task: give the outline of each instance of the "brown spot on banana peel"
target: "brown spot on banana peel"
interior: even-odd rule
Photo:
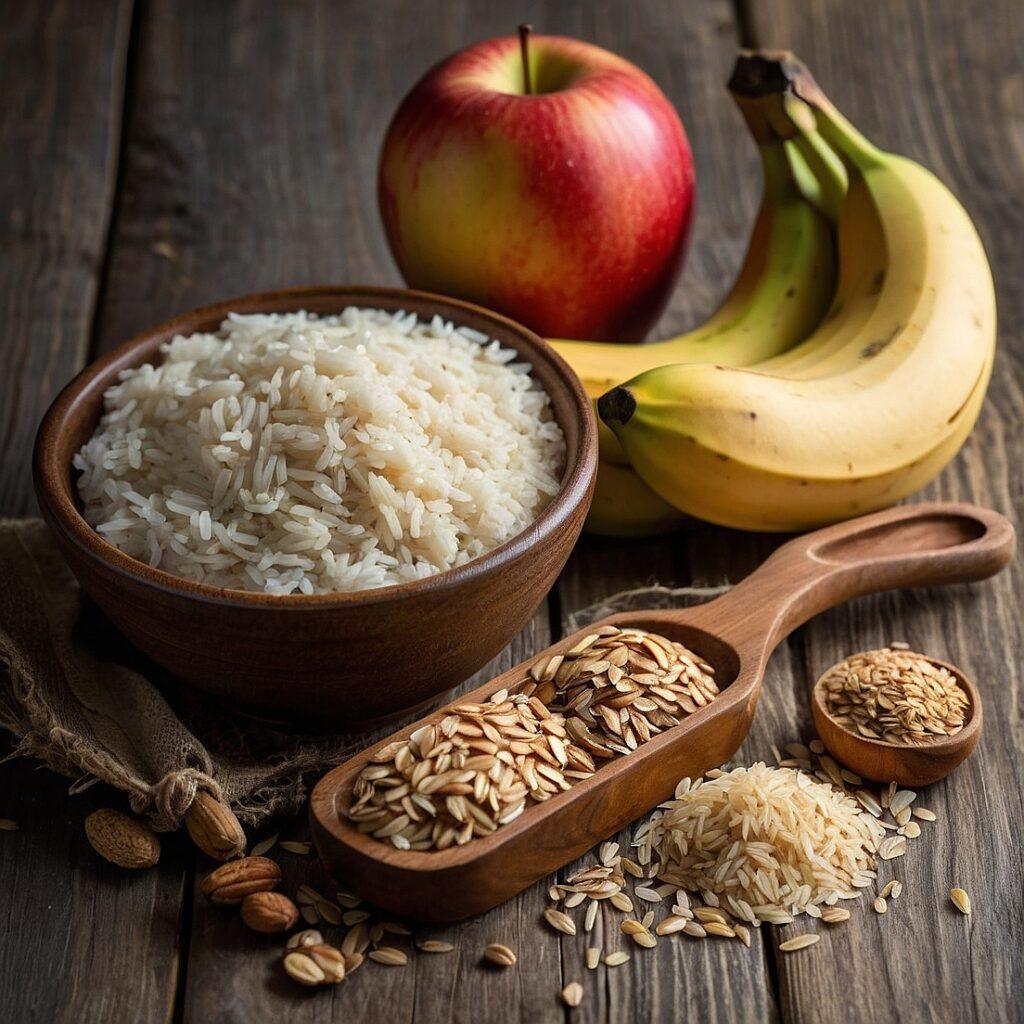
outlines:
[[[792,286],[785,292],[785,297],[789,298],[793,298],[796,293],[796,288]]]
[[[880,293],[883,287],[886,275],[886,271],[883,267],[876,274],[872,280],[871,286],[869,294],[876,295]]]
[[[860,358],[864,360],[872,358],[881,352],[897,337],[902,329],[902,325],[897,325],[888,335],[870,343],[863,348],[860,353]]]

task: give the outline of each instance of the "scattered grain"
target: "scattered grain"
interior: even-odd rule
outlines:
[[[822,908],[821,915],[821,920],[827,923],[833,924],[849,920],[851,915],[847,909],[838,907],[831,906]]]
[[[422,940],[417,943],[417,948],[422,952],[434,954],[444,954],[452,952],[455,947],[450,943],[439,940]]]
[[[707,934],[725,938],[733,938],[736,934],[732,927],[720,922],[713,921],[705,923],[704,928]]]
[[[584,991],[582,985],[578,982],[569,982],[562,990],[561,997],[566,1005],[570,1007],[578,1007],[583,999]]]
[[[656,878],[681,890],[700,891],[706,906],[693,910],[698,920],[730,927],[724,910],[749,924],[763,923],[784,924],[813,905],[844,897],[853,889],[872,883],[875,851],[884,834],[877,820],[847,793],[795,769],[769,768],[764,762],[695,780],[677,788],[676,798],[662,805],[637,832],[634,841],[642,851],[641,859],[657,862]]]
[[[568,915],[553,908],[549,908],[544,911],[543,916],[550,926],[557,931],[569,935],[575,935],[577,931],[575,923]]]
[[[970,915],[972,911],[970,898],[965,890],[961,888],[955,887],[950,890],[950,898],[956,908],[964,915]]]
[[[408,960],[406,953],[398,948],[385,946],[381,946],[369,952],[368,957],[372,960],[386,966],[403,966],[407,964]]]
[[[275,833],[254,845],[249,855],[252,856],[260,856],[264,855],[278,842],[279,834]]]
[[[486,961],[496,966],[504,968],[513,966],[518,961],[515,952],[509,947],[505,945],[497,943],[492,943],[487,946],[483,952],[483,956]]]

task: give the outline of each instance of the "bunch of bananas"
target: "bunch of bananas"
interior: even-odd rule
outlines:
[[[735,528],[784,531],[811,528],[892,504],[923,486],[957,453],[977,419],[991,372],[995,345],[995,302],[991,274],[978,234],[958,201],[932,174],[910,160],[878,150],[834,108],[803,66],[788,53],[742,53],[729,86],[760,148],[765,192],[742,272],[725,303],[707,324],[677,339],[639,347],[559,341],[552,343],[578,372],[596,402],[602,423],[599,485],[588,529],[620,536],[665,531],[687,514]]]

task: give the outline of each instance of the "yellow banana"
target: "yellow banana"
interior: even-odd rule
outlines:
[[[629,466],[602,460],[599,467],[593,498],[584,527],[588,532],[603,536],[628,538],[657,535],[670,532],[678,528],[690,518],[679,511],[650,489]]]
[[[761,143],[764,193],[741,272],[728,296],[711,319],[692,331],[668,340],[642,345],[555,340],[549,342],[574,368],[593,398],[642,371],[671,363],[715,361],[724,365],[749,365],[782,352],[807,335],[818,324],[832,300],[835,282],[835,243],[832,222],[800,191],[789,162],[798,159],[794,143],[775,140]]]
[[[746,369],[712,365],[676,365],[648,371],[599,399],[599,414],[614,430],[636,471],[655,491],[680,510],[722,524],[756,530],[805,529],[889,505],[926,484],[959,449],[976,420],[991,372],[995,345],[995,300],[990,270],[978,235],[962,206],[932,174],[906,158],[878,151],[843,118],[795,61],[751,57],[788,74],[789,90],[779,93],[779,115],[799,124],[812,115],[823,138],[848,164],[851,181],[839,223],[840,280],[833,312],[816,332],[786,355]]]
[[[699,328],[668,341],[642,346],[625,346],[605,343],[557,341],[551,343],[578,371],[592,398],[644,368],[674,361],[713,359],[724,365],[747,365],[786,349],[812,330],[830,303],[835,281],[835,245],[833,224],[815,205],[846,190],[846,173],[841,163],[806,160],[796,148],[802,137],[785,142],[765,131],[763,116],[753,107],[744,111],[761,149],[765,190],[741,272],[731,292],[715,314]],[[600,463],[594,501],[585,527],[591,532],[615,536],[635,536],[669,531],[686,519],[630,470],[628,460],[611,431],[599,421]],[[818,140],[810,146],[826,147]]]

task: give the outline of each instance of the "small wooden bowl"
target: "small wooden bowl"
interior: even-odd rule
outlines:
[[[469,303],[416,291],[365,287],[314,287],[253,294],[194,310],[143,332],[84,370],[60,393],[42,421],[35,443],[33,473],[40,508],[80,584],[131,642],[179,678],[242,709],[288,722],[320,725],[366,723],[424,703],[452,688],[486,664],[522,629],[555,580],[576,541],[591,500],[597,465],[596,427],[589,398],[570,367],[534,333],[504,317]],[[216,329],[228,313],[305,311],[336,314],[350,305],[412,311],[428,319],[435,314],[483,332],[519,352],[551,398],[554,415],[566,436],[567,460],[560,492],[529,528],[506,543],[459,568],[422,580],[354,593],[279,596],[224,589],[189,581],[134,560],[105,541],[80,515],[71,458],[94,431],[101,412],[104,391],[124,369],[160,360],[159,346],[176,335]]]
[[[812,715],[819,738],[836,760],[864,778],[887,783],[893,781],[904,787],[921,787],[942,779],[962,763],[973,751],[981,734],[983,713],[980,696],[976,687],[956,666],[925,655],[927,661],[950,671],[969,698],[968,717],[961,731],[952,736],[938,736],[926,744],[911,746],[870,739],[857,735],[835,721],[826,708],[823,693],[823,681],[840,663],[825,671],[812,688],[811,699]]]

